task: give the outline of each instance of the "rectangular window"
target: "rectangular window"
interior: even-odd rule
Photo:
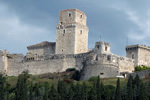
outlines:
[[[69,17],[71,17],[71,13],[69,13]]]

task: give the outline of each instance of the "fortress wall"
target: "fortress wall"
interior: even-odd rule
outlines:
[[[45,60],[37,61],[21,62],[14,62],[14,60],[10,59],[9,58],[8,64],[8,68],[7,75],[10,76],[17,76],[17,75],[22,73],[24,71],[28,71],[30,75],[31,74],[35,75],[47,73],[60,72],[64,71],[68,68],[72,68],[76,67],[76,59],[74,58],[64,58],[62,59],[53,59]]]
[[[43,48],[39,48],[37,49],[32,49],[28,50],[28,53],[34,54],[43,55],[44,53],[44,49]]]
[[[133,72],[134,70],[134,61],[131,59],[123,57],[120,57],[118,62],[119,64],[120,73],[121,72]]]
[[[93,76],[98,76],[98,74],[101,78],[105,78],[116,77],[118,74],[119,76],[119,70],[116,66],[109,64],[104,64],[96,63],[98,64],[93,64],[87,65],[84,69],[82,73],[81,80],[86,80]]]
[[[150,49],[140,48],[139,49],[138,61],[138,65],[143,65],[150,66]]]

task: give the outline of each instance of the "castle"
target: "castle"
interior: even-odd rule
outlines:
[[[20,74],[24,71],[28,71],[31,74],[35,75],[47,73],[62,72],[69,68],[74,68],[81,71],[81,79],[85,80],[93,76],[95,76],[99,75],[103,78],[112,77],[116,77],[116,76],[121,74],[130,73],[134,71],[134,67],[138,65],[145,65],[150,66],[150,47],[149,47],[142,45],[137,45],[127,46],[126,49],[126,57],[122,57],[111,53],[110,46],[110,44],[102,41],[99,41],[95,43],[95,47],[91,50],[88,49],[88,28],[86,24],[86,20],[87,18],[85,14],[81,11],[77,9],[66,9],[68,10],[64,10],[60,11],[59,22],[57,26],[56,41],[57,42],[49,42],[45,41],[38,44],[32,45],[27,47],[28,51],[26,55],[20,54],[10,54],[8,51],[4,50],[5,51],[0,50],[0,72],[3,73],[7,74],[9,76],[16,76]]]

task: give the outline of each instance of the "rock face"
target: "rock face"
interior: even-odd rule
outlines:
[[[134,65],[141,64],[149,64],[149,49],[140,47],[128,47],[126,48],[127,52],[127,57],[122,57],[111,53],[110,46],[110,44],[105,42],[101,41],[96,42],[95,46],[92,50],[88,50],[88,28],[86,25],[86,16],[84,13],[77,9],[71,9],[67,10],[64,10],[60,12],[59,20],[59,24],[57,25],[56,42],[49,42],[45,41],[38,44],[32,45],[27,47],[28,51],[26,55],[20,54],[11,54],[6,51],[4,51],[0,50],[0,72],[7,74],[9,76],[16,76],[20,74],[24,71],[28,71],[29,73],[34,75],[47,73],[52,72],[50,73],[57,72],[62,72],[69,68],[74,68],[81,71],[81,80],[85,80],[93,76],[98,76],[99,74],[101,78],[115,77],[121,73],[130,73],[135,70],[134,69]]]

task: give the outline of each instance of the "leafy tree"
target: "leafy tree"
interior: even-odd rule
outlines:
[[[24,73],[20,75],[19,74],[16,88],[16,100],[27,100],[27,82],[28,74],[26,73]]]
[[[120,86],[120,79],[118,77],[117,83],[115,95],[115,100],[123,100],[121,99]]]

